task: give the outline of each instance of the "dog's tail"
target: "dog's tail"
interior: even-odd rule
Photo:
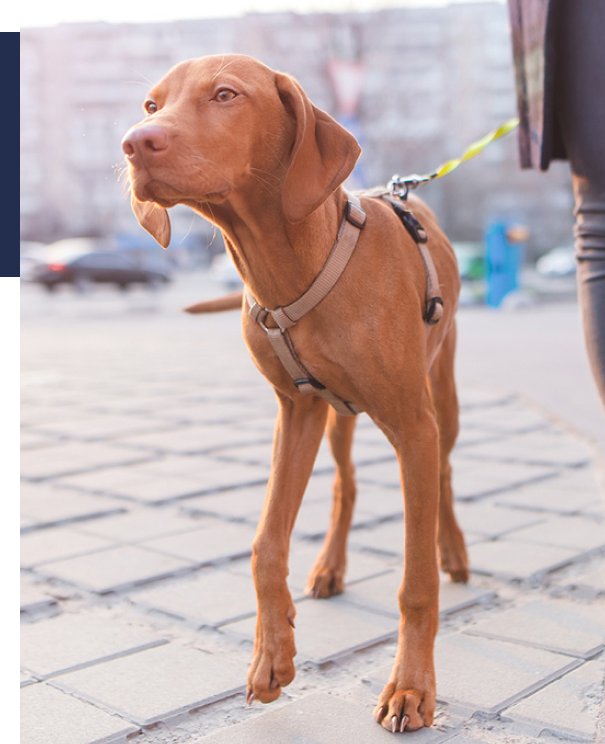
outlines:
[[[183,308],[184,311],[191,314],[198,314],[220,312],[238,309],[242,309],[243,297],[243,292],[239,291],[214,300],[207,301],[199,303]]]

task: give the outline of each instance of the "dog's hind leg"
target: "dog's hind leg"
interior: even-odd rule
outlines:
[[[336,466],[336,473],[333,488],[333,501],[330,526],[322,549],[308,577],[306,592],[315,598],[324,598],[341,593],[344,589],[344,578],[346,567],[346,559],[347,539],[352,519],[356,493],[355,472],[351,456],[352,441],[357,418],[338,415],[334,409],[330,408],[326,433]]]
[[[436,412],[439,431],[440,455],[440,491],[438,541],[440,556],[440,565],[442,570],[448,573],[453,581],[466,583],[469,577],[467,556],[463,534],[459,527],[454,513],[452,483],[452,470],[450,462],[450,456],[455,444],[459,429],[459,410],[454,377],[454,361],[456,342],[456,326],[453,325],[447,336],[429,373],[430,388]]]

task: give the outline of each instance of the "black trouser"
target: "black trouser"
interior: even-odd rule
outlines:
[[[578,290],[586,345],[592,370],[602,402],[605,408],[605,0],[561,0],[556,56],[555,99],[557,116],[571,168],[575,200],[575,242],[578,270]]]

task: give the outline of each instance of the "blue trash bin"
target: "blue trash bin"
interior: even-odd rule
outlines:
[[[485,260],[485,273],[487,285],[486,304],[492,307],[499,307],[506,296],[517,289],[519,285],[519,275],[521,267],[524,243],[519,240],[519,235],[526,235],[527,231],[517,225],[513,231],[510,225],[505,222],[493,222],[488,226],[485,236],[486,247]]]

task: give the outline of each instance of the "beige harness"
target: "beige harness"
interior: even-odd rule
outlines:
[[[365,226],[367,217],[357,196],[346,191],[348,199],[346,210],[333,247],[324,266],[307,291],[299,298],[289,305],[272,310],[260,306],[246,286],[245,294],[251,318],[263,329],[283,365],[291,376],[296,387],[302,393],[318,395],[327,400],[340,415],[351,416],[358,414],[362,409],[355,404],[344,400],[330,391],[310,374],[297,355],[288,330],[323,300],[335,285],[345,269],[357,243],[361,231]],[[436,270],[426,244],[428,238],[422,227],[410,212],[404,209],[386,193],[372,194],[389,201],[416,242],[424,262],[427,284],[425,321],[427,325],[427,337],[431,326],[438,322],[443,312],[443,303],[439,295],[439,285]],[[270,315],[277,327],[267,327],[266,322]]]

